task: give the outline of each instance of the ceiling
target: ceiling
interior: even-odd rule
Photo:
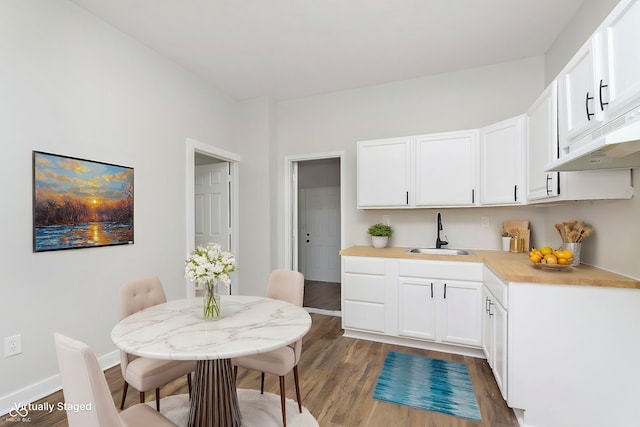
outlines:
[[[361,87],[482,66],[545,54],[584,0],[257,0],[71,0],[120,30],[207,80],[238,101],[262,96],[280,100]]]

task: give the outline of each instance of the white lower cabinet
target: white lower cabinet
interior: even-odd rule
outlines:
[[[477,355],[481,355],[482,335],[482,263],[358,257],[354,256],[343,256],[343,277],[342,312],[345,335],[391,342],[412,346]]]
[[[343,257],[342,314],[343,328],[360,330],[381,333],[385,333],[385,259],[362,257]]]
[[[459,281],[400,277],[398,282],[399,300],[399,315],[398,332],[400,336],[430,340],[443,343],[477,347],[481,345],[482,330],[481,307],[481,291],[482,287],[481,283]]]
[[[483,311],[483,333],[482,346],[489,365],[492,369],[495,378],[505,401],[508,399],[508,393],[507,374],[508,362],[507,357],[508,353],[507,328],[508,314],[507,310],[508,304],[508,289],[507,284],[500,279],[488,268],[484,267],[483,274],[484,286],[482,291]]]
[[[483,348],[489,365],[492,369],[495,378],[504,399],[507,401],[507,311],[491,292],[484,286],[483,293],[484,310],[483,323]]]

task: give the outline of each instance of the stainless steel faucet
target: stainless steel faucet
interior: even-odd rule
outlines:
[[[441,240],[440,235],[440,231],[443,230],[441,215],[441,213],[437,213],[437,231],[436,248],[440,249],[443,245],[448,245],[449,242],[445,240]]]

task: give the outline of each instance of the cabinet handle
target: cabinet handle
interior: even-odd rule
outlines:
[[[608,87],[608,85],[603,84],[603,80],[601,78],[599,86],[599,98],[600,103],[601,111],[604,111],[604,106],[609,104],[607,103],[609,102],[603,102],[602,89]]]
[[[517,198],[517,194],[518,186],[516,185],[514,185],[514,201],[515,201],[519,200]]]
[[[471,202],[472,204],[475,203],[475,189],[472,189],[472,190],[471,194],[472,192]]]
[[[433,282],[431,282],[431,296],[432,300],[434,298],[433,287]]]
[[[490,317],[491,317],[495,314],[491,312],[491,307],[494,305],[491,301],[489,305],[489,309],[488,313]]]
[[[446,299],[447,284],[445,282],[444,285],[444,299]]]
[[[549,182],[553,179],[551,175],[549,174],[547,174],[546,183],[546,194],[549,195],[551,194],[551,189],[549,187]]]
[[[408,206],[409,202],[409,195],[407,190],[406,195],[406,203]]]
[[[591,121],[591,117],[595,115],[595,113],[590,113],[589,110],[589,101],[594,99],[594,98],[589,96],[589,92],[587,92],[586,96],[585,105],[588,121]]]
[[[485,300],[485,310],[488,314],[489,310],[489,305],[490,301],[489,297],[486,297]]]

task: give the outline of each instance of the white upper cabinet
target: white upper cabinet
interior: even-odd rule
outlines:
[[[477,147],[478,131],[468,131],[452,132],[437,134],[424,135],[416,137],[415,174],[415,207],[473,206],[476,202],[475,196],[477,161]]]
[[[524,201],[522,184],[523,166],[522,148],[525,138],[524,132],[525,128],[525,116],[521,115],[486,127],[480,130],[480,204],[489,205],[519,204]]]
[[[376,207],[409,207],[409,199],[411,168],[411,137],[378,140],[357,142],[357,204],[359,208]]]
[[[591,132],[611,120],[629,111],[640,104],[640,30],[640,0],[622,0],[570,61],[558,76],[558,94],[559,140],[560,156],[567,153],[570,145],[581,146],[583,142],[591,139]]]
[[[546,165],[557,157],[557,83],[555,79],[545,90],[528,110],[526,114],[526,126],[527,130],[526,143],[526,183],[527,191],[526,196],[529,201],[548,199],[552,199],[558,196],[558,172],[545,172]]]
[[[587,41],[565,67],[558,77],[559,107],[559,136],[561,148],[568,146],[570,141],[602,123],[603,115],[599,107],[600,101],[599,93],[600,57],[598,36],[594,35]]]
[[[605,65],[603,69],[602,77],[598,80],[599,92],[599,100],[596,107],[607,113],[608,118],[614,118],[628,111],[640,103],[640,1],[634,0],[622,0],[611,13],[599,28],[598,32],[601,43]]]

